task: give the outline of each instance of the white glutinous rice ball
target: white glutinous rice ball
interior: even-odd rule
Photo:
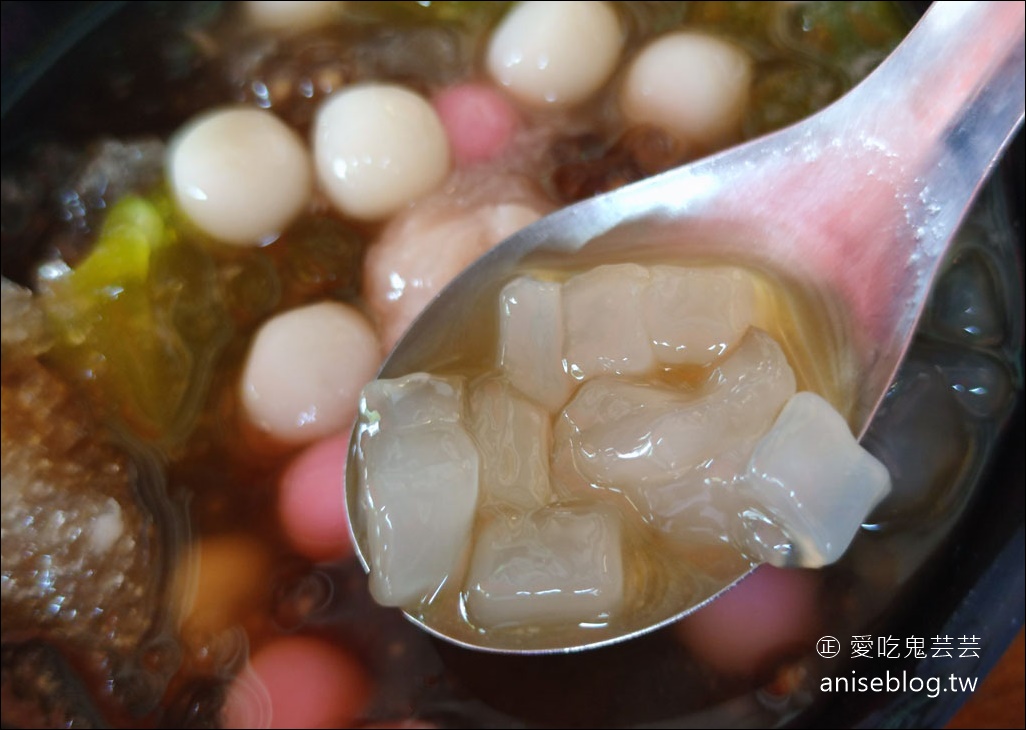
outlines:
[[[623,114],[631,122],[639,124],[653,124],[671,133],[681,141],[704,148],[712,148],[726,143],[735,138],[748,101],[752,75],[752,61],[743,49],[727,41],[695,32],[676,32],[659,38],[645,47],[632,62],[621,88],[620,103]]]
[[[582,102],[595,92],[610,78],[622,51],[624,35],[615,11],[608,2],[548,1],[542,2],[523,2],[514,7],[501,22],[490,40],[487,55],[487,67],[490,75],[520,101],[533,106],[555,105],[566,106]]]
[[[245,5],[247,19],[256,26],[268,30],[294,32],[318,27],[327,24],[338,16],[342,3],[336,0],[248,0]]]
[[[355,308],[336,302],[323,302],[283,312],[266,322],[258,332],[247,358],[240,385],[243,411],[250,423],[259,431],[281,442],[293,444],[310,442],[350,427],[355,419],[360,391],[373,377],[380,362],[380,344],[369,322]]]
[[[444,128],[436,112],[426,99],[402,86],[372,83],[350,87],[328,98],[317,113],[313,133],[315,165],[321,186],[334,205],[344,214],[364,220],[382,219],[436,188],[447,175],[450,163],[450,153]]]
[[[307,206],[312,190],[312,170],[308,152],[300,136],[270,112],[252,108],[236,107],[211,111],[193,120],[177,134],[169,149],[168,167],[171,186],[177,204],[190,220],[207,234],[223,242],[238,245],[260,245],[276,237]]]

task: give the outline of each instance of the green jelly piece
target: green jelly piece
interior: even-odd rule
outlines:
[[[214,361],[232,332],[223,304],[216,264],[204,249],[181,239],[171,224],[171,208],[161,196],[151,198],[127,197],[111,208],[92,252],[77,266],[60,277],[43,283],[42,299],[57,342],[48,358],[68,378],[86,385],[99,409],[120,420],[144,440],[169,445],[186,438],[206,392]]]
[[[86,297],[93,296],[108,298],[119,296],[125,287],[144,282],[148,274],[151,253],[166,242],[167,232],[163,219],[156,206],[141,198],[129,197],[119,202],[110,210],[93,251],[67,277],[76,294]]]

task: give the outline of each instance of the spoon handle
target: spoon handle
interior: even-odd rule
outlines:
[[[828,110],[823,123],[835,125],[843,148],[856,151],[876,147],[880,153],[847,160],[855,180],[837,190],[843,195],[866,189],[866,175],[877,179],[869,200],[892,186],[897,198],[882,198],[877,205],[879,220],[858,201],[862,227],[849,217],[842,222],[853,246],[865,250],[860,276],[853,277],[850,264],[834,270],[835,277],[857,288],[848,295],[861,306],[862,327],[873,336],[864,352],[872,356],[863,392],[883,394],[907,349],[939,266],[969,206],[1023,121],[1026,86],[1024,2],[939,2],[934,3],[904,43],[857,89]],[[866,403],[866,424],[877,403]],[[836,200],[835,205],[844,211],[845,200]]]
[[[1009,139],[1018,119],[1022,119],[1024,102],[1024,12],[1026,5],[1022,2],[935,2],[901,45],[861,85],[824,113],[824,123],[835,125],[844,141],[875,143],[899,152],[907,165],[928,167],[936,163],[935,153],[946,145],[971,151],[964,161],[976,165],[961,175],[972,187]]]
[[[852,425],[861,436],[905,353],[938,268],[970,203],[1023,120],[1026,82],[1024,68],[1024,2],[940,2],[934,3],[908,37],[867,79],[842,99],[805,122],[721,156],[693,167],[725,182],[692,211],[702,217],[714,209],[729,226],[744,225],[760,240],[761,256],[769,266],[824,284],[848,313],[859,373]]]

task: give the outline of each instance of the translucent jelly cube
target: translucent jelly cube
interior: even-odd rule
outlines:
[[[695,267],[655,266],[650,269],[651,279],[643,296],[642,313],[656,357],[660,362],[677,365],[708,365],[739,341],[753,321],[755,302],[755,290],[751,277],[740,269],[719,267]]]
[[[511,383],[523,393],[550,410],[556,410],[565,405],[575,384],[564,369],[563,356],[564,339],[561,285],[551,282],[544,282],[528,277],[519,277],[505,286],[500,295],[500,322],[499,363]]]
[[[721,429],[710,423],[719,404],[663,386],[631,383],[603,376],[584,383],[562,414],[556,426],[557,449],[573,449],[573,461],[581,475],[593,484],[620,488],[639,487],[652,483],[664,483],[681,476],[714,452],[719,442]]]
[[[740,442],[734,448],[723,451],[695,466],[682,476],[666,484],[647,484],[644,488],[627,490],[632,503],[647,522],[675,540],[684,543],[720,544],[730,529],[731,520],[739,511],[736,480],[746,467],[754,445],[754,440]]]
[[[550,502],[549,463],[552,437],[549,412],[524,397],[504,379],[489,376],[471,384],[469,399],[469,428],[480,450],[482,498],[489,504],[503,505],[527,511]]]
[[[476,446],[458,419],[462,394],[461,381],[410,375],[400,380],[379,380],[366,387],[361,403],[359,472],[361,509],[366,521],[371,594],[382,605],[406,606],[431,595],[455,572],[462,570],[464,554],[468,546],[478,498],[479,458]]]
[[[743,492],[755,504],[742,515],[742,529],[738,541],[752,557],[780,566],[818,567],[834,562],[844,553],[866,516],[890,491],[890,479],[887,468],[858,444],[844,419],[821,397],[810,392],[800,392],[790,399],[770,431],[756,446],[745,474]]]
[[[565,328],[564,352],[570,373],[579,380],[606,374],[641,374],[652,370],[655,360],[644,322],[642,298],[649,281],[648,270],[634,263],[601,266],[571,278],[563,286],[563,309]]]
[[[475,625],[488,629],[506,626],[560,623],[590,623],[607,621],[622,605],[624,581],[620,521],[615,513],[601,506],[548,506],[516,519],[496,518],[484,528],[477,539],[466,585],[468,615]]]
[[[702,390],[721,399],[727,408],[723,413],[724,427],[748,434],[756,433],[760,435],[770,427],[784,405],[796,390],[795,376],[784,353],[775,339],[764,331],[754,327],[749,329],[736,348],[717,362]]]
[[[369,423],[378,423],[381,428],[411,426],[445,422],[450,423],[459,423],[462,417],[463,403],[464,379],[460,377],[447,378],[424,373],[414,373],[401,378],[377,380],[367,384],[362,393],[360,408]]]
[[[680,479],[707,460],[759,438],[769,428],[780,409],[795,390],[794,376],[781,349],[769,335],[752,328],[739,344],[710,375],[708,381],[695,390],[658,385],[633,383],[609,377],[597,378],[583,384],[555,424],[556,463],[567,463],[563,449],[572,449],[572,462],[583,478],[594,484],[639,494],[651,484],[665,484]]]

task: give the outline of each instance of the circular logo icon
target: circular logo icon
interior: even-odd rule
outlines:
[[[822,637],[817,641],[816,646],[817,653],[822,657],[827,659],[835,657],[840,653],[840,643],[835,637],[827,635]]]

